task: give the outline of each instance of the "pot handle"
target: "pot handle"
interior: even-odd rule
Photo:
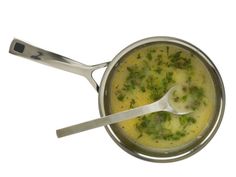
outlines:
[[[99,90],[99,86],[98,85],[92,76],[93,71],[98,70],[96,69],[102,68],[107,66],[109,62],[101,63],[102,64],[93,65],[89,66],[60,55],[51,52],[35,47],[20,40],[16,39],[14,39],[11,44],[10,46],[9,53],[26,58],[38,62],[42,64],[48,65],[66,71],[84,76],[97,91]]]

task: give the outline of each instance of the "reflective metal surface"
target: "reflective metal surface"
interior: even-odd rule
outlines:
[[[60,69],[73,73],[78,74],[85,77],[98,92],[99,87],[95,80],[93,79],[92,74],[94,70],[105,67],[109,64],[107,63],[103,63],[96,65],[89,66],[76,61],[52,52],[47,51],[31,45],[27,43],[17,39],[14,39],[11,44],[10,47],[9,52],[15,55],[21,56],[40,63],[43,64],[47,65]]]
[[[216,105],[214,114],[212,119],[206,130],[195,140],[189,144],[185,146],[178,148],[170,150],[146,149],[148,148],[138,146],[122,135],[118,129],[113,125],[106,126],[106,130],[114,141],[123,149],[130,154],[141,159],[154,162],[171,162],[183,159],[188,157],[194,154],[203,148],[212,138],[215,134],[219,127],[223,117],[225,105],[225,94],[223,82],[219,73],[217,69],[214,65],[212,61],[199,49],[191,44],[185,41],[176,38],[168,37],[151,37],[136,42],[121,51],[112,61],[109,65],[104,74],[101,83],[99,93],[99,105],[101,117],[110,114],[109,101],[108,103],[109,91],[109,84],[114,68],[119,65],[122,61],[122,57],[131,51],[139,47],[153,43],[170,43],[175,45],[180,46],[192,52],[197,55],[204,64],[210,73],[213,80],[215,89],[216,97]]]
[[[89,66],[51,52],[38,48],[16,39],[12,41],[9,52],[15,55],[21,56],[37,62],[55,67],[63,70],[81,75],[85,77],[99,93],[99,104],[100,114],[102,117],[110,114],[109,104],[108,100],[109,94],[109,85],[111,80],[111,76],[115,69],[122,61],[123,56],[136,48],[153,43],[170,43],[184,48],[196,54],[204,64],[210,73],[214,84],[216,96],[216,104],[213,118],[205,131],[194,141],[187,145],[170,151],[168,150],[148,149],[144,147],[137,146],[122,135],[120,133],[113,125],[106,126],[106,130],[114,141],[123,149],[130,154],[141,159],[156,162],[172,162],[186,158],[194,154],[200,150],[212,139],[219,127],[223,117],[225,105],[225,95],[224,86],[220,75],[213,63],[200,49],[185,41],[176,38],[168,37],[151,37],[136,42],[125,48],[109,63],[104,63],[92,66]],[[107,68],[104,74],[99,89],[99,87],[92,77],[92,72],[97,69],[101,68],[107,66]]]

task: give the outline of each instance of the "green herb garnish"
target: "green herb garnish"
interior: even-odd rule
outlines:
[[[138,53],[137,58],[138,59],[142,58],[141,57],[140,53]]]
[[[136,102],[134,99],[131,99],[130,104],[130,108],[134,108],[134,106]]]
[[[184,103],[187,99],[188,95],[185,95],[181,97],[181,99]]]
[[[123,101],[125,97],[125,95],[121,93],[117,96],[117,98],[119,101]]]
[[[146,56],[146,57],[148,60],[152,60],[152,53],[150,52],[148,52]]]
[[[145,77],[145,72],[144,70],[139,68],[138,66],[134,65],[135,66],[127,67],[127,69],[129,73],[127,78],[126,79],[126,84],[125,82],[124,87],[123,89],[125,90],[129,90],[137,88],[135,87],[140,87],[140,86],[142,82]]]
[[[166,75],[166,77],[162,79],[161,84],[161,86],[163,90],[164,93],[162,94],[164,95],[165,92],[166,93],[169,88],[173,82],[174,84],[175,82],[175,80],[173,78],[173,72],[167,72]]]
[[[169,65],[170,66],[180,69],[190,69],[192,67],[191,60],[190,58],[185,58],[181,56],[182,52],[183,51],[179,51],[169,56],[169,58],[171,62]]]
[[[155,71],[159,74],[161,74],[162,68],[161,67],[157,67],[157,69]]]
[[[167,55],[168,57],[169,55],[169,46],[166,47]]]
[[[173,132],[169,129],[166,126],[171,119],[171,114],[166,112],[161,112],[157,113],[154,113],[141,117],[140,122],[136,124],[136,128],[139,132],[141,134],[137,137],[140,138],[142,137],[144,133],[150,136],[154,139],[159,140],[163,139],[164,140],[179,140],[179,139],[187,134],[184,129],[174,132]]]
[[[188,126],[197,122],[196,121],[193,117],[187,115],[183,115],[179,117],[179,120],[180,124],[183,128],[184,129]]]
[[[189,89],[189,92],[190,96],[192,99],[190,107],[194,110],[197,110],[195,109],[199,108],[200,105],[204,103],[204,101],[203,100],[205,95],[204,94],[204,90],[200,87],[195,86],[191,86]]]

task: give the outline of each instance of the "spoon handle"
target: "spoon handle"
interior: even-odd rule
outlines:
[[[129,110],[113,114],[96,119],[85,122],[67,127],[60,129],[59,129],[56,131],[58,138],[70,135],[84,131],[102,126],[106,126],[107,125],[116,123],[122,121],[130,119],[147,114],[151,113],[165,110],[166,104],[165,99],[160,99],[160,100],[150,104],[142,106]],[[166,96],[162,97],[163,98]]]

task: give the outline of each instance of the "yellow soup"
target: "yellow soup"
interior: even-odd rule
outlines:
[[[154,149],[165,149],[179,147],[187,144],[199,137],[206,128],[213,115],[215,104],[215,91],[213,82],[210,74],[197,55],[179,46],[174,45],[170,43],[154,43],[136,49],[123,57],[121,63],[117,66],[112,76],[112,80],[110,90],[111,95],[109,97],[111,113],[115,113],[154,102],[161,98],[170,88],[176,85],[181,85],[181,90],[173,94],[173,100],[174,104],[184,107],[194,112],[186,115],[178,116],[165,112],[154,113],[118,123],[114,125],[127,139],[139,146]]]

